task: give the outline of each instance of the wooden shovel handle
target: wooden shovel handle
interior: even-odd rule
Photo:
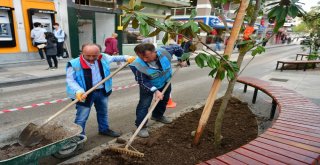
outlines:
[[[125,148],[128,149],[129,145],[130,146],[134,139],[145,124],[151,115],[157,105],[160,100],[158,99],[156,99],[156,100],[149,109],[148,113],[147,114],[143,120],[134,133],[131,137],[127,144],[126,144]],[[180,67],[177,67],[177,68],[172,75],[170,80],[168,81],[166,85],[162,91],[164,94],[165,92],[171,83],[171,81],[174,75],[179,71]]]
[[[129,65],[128,61],[127,63],[124,63],[126,64],[122,66],[117,69],[108,76],[101,81],[97,84],[84,93],[85,95],[89,95],[92,92],[98,87],[104,83],[115,75],[124,68],[128,65]],[[60,110],[45,121],[40,127],[40,128],[43,127],[49,122],[58,116],[62,113],[66,111],[69,108],[75,104],[80,100],[76,99],[64,107]]]

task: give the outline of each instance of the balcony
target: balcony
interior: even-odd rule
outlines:
[[[144,2],[149,3],[162,5],[172,7],[181,7],[190,6],[190,0],[142,0],[142,2]]]

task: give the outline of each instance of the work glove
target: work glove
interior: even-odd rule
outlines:
[[[84,102],[87,96],[82,92],[77,92],[76,95],[76,100],[77,98],[80,102]]]
[[[131,63],[137,58],[134,56],[130,56],[131,57],[127,58],[127,62],[129,63]]]

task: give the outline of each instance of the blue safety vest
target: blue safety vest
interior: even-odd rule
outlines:
[[[85,78],[83,68],[80,61],[80,57],[74,59],[69,62],[73,68],[75,72],[75,80],[79,85],[82,89],[83,88],[85,91],[90,90],[86,88]],[[102,66],[104,75],[104,77],[106,77],[110,75],[110,70],[109,63],[106,59],[102,57],[100,61],[101,61]],[[75,95],[76,91],[72,90],[67,83],[66,88],[67,96],[72,99],[75,99]],[[111,91],[112,89],[112,80],[111,78],[104,83],[104,87],[107,93]],[[66,70],[68,67],[67,65],[67,67]],[[92,83],[92,80],[91,81]]]
[[[131,64],[130,65],[135,67],[137,70],[146,75],[147,75],[151,82],[153,86],[154,86],[159,89],[160,88],[162,88],[171,78],[172,72],[171,65],[171,61],[172,57],[170,53],[166,50],[162,48],[158,48],[160,49],[157,49],[157,55],[161,65],[162,69],[163,70],[158,69],[150,68],[147,63],[142,60],[141,58],[137,57],[133,63]]]

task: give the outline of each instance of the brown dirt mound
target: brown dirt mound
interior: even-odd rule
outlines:
[[[121,155],[107,150],[103,151],[102,155],[87,162],[79,162],[76,164],[97,164],[120,165],[169,165],[196,164],[202,161],[210,159],[240,147],[241,146],[256,138],[257,134],[257,123],[255,117],[248,108],[247,103],[244,103],[234,98],[232,98],[226,111],[223,123],[222,133],[223,133],[222,147],[219,149],[215,149],[213,144],[214,134],[213,130],[214,126],[214,121],[217,114],[217,111],[221,103],[221,99],[217,101],[214,107],[207,126],[201,139],[200,145],[196,146],[191,145],[193,138],[190,133],[196,129],[203,108],[198,109],[183,116],[175,120],[172,124],[164,126],[152,132],[150,137],[146,139],[137,139],[133,145],[137,149],[145,154],[145,158],[132,158],[125,155]]]
[[[45,132],[47,132],[48,133],[44,133],[44,139],[38,144],[34,146],[30,147],[24,147],[19,144],[20,143],[15,143],[10,145],[2,146],[4,147],[0,148],[0,160],[3,160],[11,158],[22,154],[36,149],[44,146],[62,139],[67,135],[67,131],[61,126],[57,125],[49,125],[45,128]]]

